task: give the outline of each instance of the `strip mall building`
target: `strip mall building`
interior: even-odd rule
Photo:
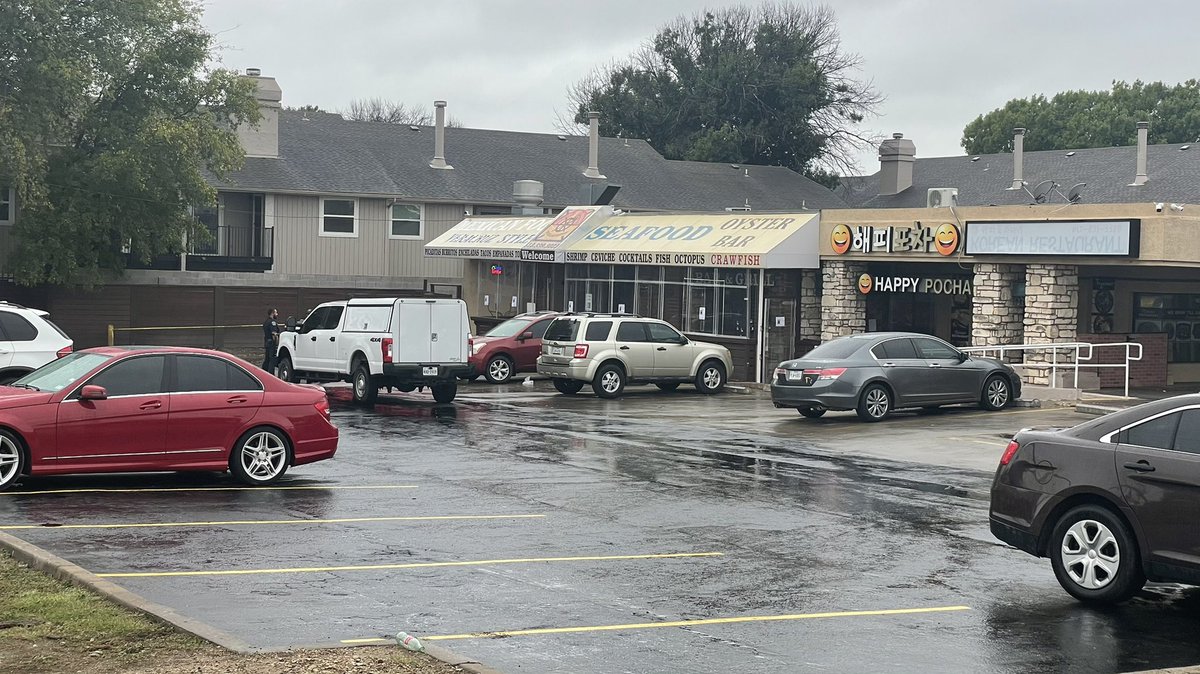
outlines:
[[[936,335],[963,347],[1059,341],[1142,342],[1145,358],[1134,370],[1135,387],[1200,382],[1200,156],[1187,145],[1146,145],[1143,126],[1139,146],[1022,153],[1023,132],[1015,133],[1013,154],[916,160],[914,143],[897,136],[880,146],[881,171],[874,176],[846,179],[840,194],[854,208],[792,213],[728,213],[618,214],[606,207],[571,208],[556,217],[469,218],[426,246],[426,255],[468,258],[464,294],[474,315],[511,315],[530,308],[632,312],[665,319],[695,337],[726,344],[735,355],[735,379],[764,380],[777,362],[804,352],[818,341],[865,330],[908,330]]]

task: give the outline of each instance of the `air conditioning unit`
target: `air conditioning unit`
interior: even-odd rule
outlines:
[[[927,190],[927,208],[946,208],[957,205],[957,200],[958,190],[955,188],[932,188]]]

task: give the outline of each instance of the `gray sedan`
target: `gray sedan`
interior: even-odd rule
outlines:
[[[774,406],[795,408],[806,417],[817,418],[829,410],[855,410],[864,421],[879,421],[898,408],[935,408],[945,404],[978,403],[987,410],[1001,410],[1020,396],[1021,380],[1012,368],[998,360],[969,356],[936,337],[911,333],[868,333],[839,338],[822,344],[802,358],[781,363],[775,372],[771,390]]]

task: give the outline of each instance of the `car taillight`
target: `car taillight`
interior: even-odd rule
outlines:
[[[787,370],[784,368],[776,368],[774,373],[777,378],[785,378]]]
[[[331,415],[330,408],[329,404],[327,400],[322,400],[314,404],[314,406],[318,412],[328,420],[331,420]]]
[[[62,358],[72,353],[73,351],[73,347],[69,345],[61,349],[56,352],[56,358]]]
[[[1008,465],[1021,446],[1017,441],[1013,440],[1007,446],[1000,460],[1000,465],[1003,466]]]
[[[393,363],[393,338],[387,337],[382,339],[381,345],[382,359],[383,363]]]
[[[589,346],[588,344],[576,344],[574,350],[573,358],[583,358],[587,357]]]
[[[819,380],[836,380],[845,372],[847,368],[827,368],[825,369],[818,369],[804,370],[804,375],[817,375]]]

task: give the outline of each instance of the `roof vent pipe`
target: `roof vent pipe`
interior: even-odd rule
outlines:
[[[445,110],[447,103],[443,100],[434,101],[435,111],[435,154],[429,166],[436,169],[452,169],[454,168],[445,161]]]
[[[1014,136],[1013,145],[1013,167],[1014,175],[1012,183],[1009,190],[1016,190],[1023,189],[1025,184],[1023,177],[1023,140],[1026,129],[1018,127],[1013,129]]]
[[[588,167],[582,174],[589,178],[602,179],[607,177],[599,173],[598,164],[598,155],[599,135],[598,124],[599,112],[588,112],[589,126],[589,152]]]
[[[1137,142],[1136,171],[1135,181],[1129,186],[1140,186],[1145,184],[1148,180],[1147,160],[1148,150],[1148,131],[1149,123],[1144,121],[1137,123]]]
[[[534,180],[518,180],[513,183],[512,199],[515,204],[511,212],[516,215],[543,215],[545,210],[541,207],[544,197],[544,186],[542,182]]]

